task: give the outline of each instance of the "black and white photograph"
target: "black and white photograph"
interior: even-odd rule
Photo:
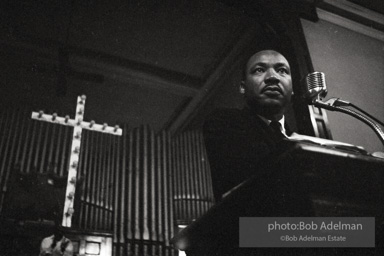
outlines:
[[[0,4],[0,256],[197,256],[310,255],[384,255],[384,0],[378,0],[27,0],[3,0]]]

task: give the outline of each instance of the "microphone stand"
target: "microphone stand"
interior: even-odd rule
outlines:
[[[346,101],[341,100],[338,98],[332,98],[326,101],[327,102],[322,102],[320,97],[319,96],[313,100],[312,104],[317,107],[325,109],[332,111],[336,111],[341,112],[354,117],[361,121],[365,123],[371,128],[373,129],[375,133],[379,136],[379,138],[383,145],[384,145],[384,133],[378,124],[358,112],[345,107],[346,106],[355,106],[350,103]],[[363,111],[360,111],[364,113],[372,119],[373,119],[377,122],[383,125],[382,123],[375,118]]]

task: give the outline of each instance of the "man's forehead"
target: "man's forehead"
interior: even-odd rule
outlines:
[[[253,65],[257,63],[271,63],[269,62],[276,63],[281,63],[287,65],[289,68],[289,64],[285,57],[281,54],[275,51],[271,50],[266,50],[255,53],[253,56],[252,55],[248,61],[248,65]]]

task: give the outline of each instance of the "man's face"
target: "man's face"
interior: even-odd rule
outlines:
[[[257,110],[271,112],[270,114],[282,114],[291,99],[292,91],[292,84],[290,67],[288,61],[280,53],[270,50],[262,51],[257,53],[250,58],[247,63],[245,73],[245,78],[242,84],[242,88],[244,88],[244,94],[249,105]]]

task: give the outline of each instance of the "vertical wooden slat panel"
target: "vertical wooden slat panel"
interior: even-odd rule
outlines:
[[[208,198],[208,192],[209,188],[208,188],[210,183],[206,181],[207,169],[205,168],[205,164],[207,160],[206,157],[204,150],[204,144],[203,137],[201,133],[198,133],[197,139],[198,143],[198,154],[200,158],[199,165],[199,171],[200,175],[201,185],[200,193],[202,197],[202,199],[204,203],[201,210],[200,215],[207,211],[207,205],[206,201],[210,201],[210,198]],[[210,173],[207,174],[210,175]]]
[[[54,149],[55,153],[54,166],[54,171],[55,173],[59,173],[59,169],[60,169],[59,165],[60,153],[60,149],[62,144],[62,140],[59,138],[63,138],[64,130],[65,127],[64,127],[60,125],[58,127],[58,137],[57,142]],[[55,140],[55,138],[52,139]]]
[[[127,221],[127,240],[135,238],[134,237],[135,232],[134,229],[135,227],[132,222],[134,221],[134,185],[135,181],[134,170],[134,145],[133,141],[134,135],[134,131],[129,132],[129,153],[128,162],[129,160],[128,169],[128,193],[127,200],[128,198],[127,207],[127,214],[128,212]],[[132,251],[132,248],[129,248],[129,251]]]
[[[103,222],[106,211],[105,210],[105,206],[104,195],[107,184],[106,185],[105,174],[105,169],[104,169],[106,157],[106,137],[104,134],[100,134],[101,136],[101,141],[100,145],[101,149],[100,154],[99,172],[99,176],[98,193],[99,193],[98,198],[98,202],[97,206],[99,213],[98,224],[96,228],[98,230],[103,229],[104,224]]]
[[[114,209],[113,220],[113,226],[112,230],[114,230],[113,236],[113,240],[114,244],[119,243],[124,243],[123,236],[123,228],[125,224],[123,220],[124,213],[125,193],[125,176],[124,178],[125,172],[124,164],[126,155],[125,149],[125,145],[126,131],[127,130],[123,129],[124,133],[122,139],[123,139],[122,160],[122,167],[120,171],[119,165],[120,161],[116,161],[116,167],[115,165],[115,161],[113,161],[113,167],[112,165],[114,183],[113,200]],[[120,140],[116,140],[117,148],[113,147],[114,155],[116,152],[120,152]],[[114,245],[114,255],[121,255],[122,252]],[[116,158],[119,159],[119,157]]]
[[[180,152],[180,174],[179,172],[181,179],[181,188],[182,186],[180,197],[181,197],[182,207],[182,213],[183,219],[186,219],[187,209],[187,203],[185,199],[188,189],[188,184],[186,184],[186,177],[185,177],[188,171],[187,167],[185,163],[184,143],[184,139],[183,136],[180,136],[180,148],[178,149]]]
[[[191,214],[191,205],[189,200],[189,196],[191,192],[191,185],[190,172],[191,174],[189,157],[188,153],[187,138],[186,134],[182,134],[183,148],[182,146],[183,153],[184,159],[183,159],[185,171],[183,174],[183,176],[185,187],[183,199],[186,203],[185,206],[185,210],[184,214],[186,219],[191,219],[190,212]]]
[[[84,175],[84,181],[85,185],[84,192],[84,203],[85,207],[83,223],[83,227],[86,229],[90,229],[91,224],[90,223],[91,214],[92,206],[92,193],[93,181],[95,174],[95,152],[96,138],[93,132],[89,131],[85,133],[87,135],[86,139],[87,145],[83,148],[86,153],[85,160],[85,164],[86,169]]]
[[[43,145],[42,137],[43,129],[43,125],[46,125],[42,122],[34,121],[37,122],[37,132],[36,130],[37,137],[35,143],[35,148],[33,149],[34,155],[33,165],[34,171],[38,172],[39,171],[38,168],[39,157],[41,154],[41,149]]]
[[[92,160],[94,163],[92,170],[92,175],[91,173],[92,179],[91,183],[90,196],[91,200],[90,201],[90,223],[89,228],[93,229],[93,231],[96,227],[97,217],[97,212],[96,208],[97,202],[97,188],[98,178],[99,154],[100,148],[95,145],[99,145],[100,141],[100,139],[99,134],[92,134],[95,138],[95,144],[94,149],[92,153]]]
[[[140,137],[140,131],[141,130],[137,129],[135,135],[135,144],[134,161],[135,159],[134,166],[135,181],[134,206],[134,229],[134,239],[140,239],[141,234],[140,209],[140,174],[139,170],[140,168],[140,142],[141,144]],[[135,247],[135,252],[139,249]]]
[[[183,133],[183,153],[185,156],[185,160],[186,172],[184,173],[184,177],[187,189],[185,195],[184,199],[186,202],[186,209],[185,215],[186,213],[186,219],[192,219],[192,207],[191,203],[190,196],[192,192],[191,170],[190,163],[188,148],[188,138],[187,133]]]
[[[105,170],[106,168],[106,179],[107,183],[105,199],[104,198],[105,203],[105,207],[106,215],[105,219],[104,230],[111,230],[111,226],[110,226],[113,216],[112,218],[113,205],[110,204],[114,201],[112,201],[111,193],[113,184],[114,184],[113,180],[113,176],[111,177],[113,165],[112,164],[113,153],[112,148],[114,146],[112,141],[112,137],[110,134],[108,137],[108,142],[106,155],[107,159],[106,164]]]
[[[101,224],[100,228],[103,230],[107,230],[108,209],[108,203],[107,199],[108,197],[109,177],[109,170],[108,166],[109,158],[109,154],[110,136],[108,135],[104,135],[102,136],[106,139],[104,141],[103,154],[102,175],[103,179],[102,183],[103,183],[102,187],[101,200],[102,201],[101,208],[102,211]]]
[[[194,194],[193,198],[195,207],[193,214],[193,218],[196,219],[199,214],[201,203],[201,195],[199,192],[199,188],[201,181],[198,177],[198,158],[196,148],[196,135],[194,131],[193,131],[191,132],[190,133],[191,146],[191,151],[193,167],[193,178],[195,182],[194,183]]]
[[[166,197],[164,183],[164,178],[165,180],[164,173],[164,168],[163,164],[164,164],[163,152],[162,135],[158,136],[158,145],[159,151],[158,149],[159,164],[158,168],[160,176],[159,181],[160,179],[160,185],[159,189],[160,189],[159,193],[161,196],[160,200],[161,204],[161,216],[160,221],[161,233],[161,237],[160,241],[165,241],[166,237],[166,228],[167,230],[166,223],[166,204],[165,206]]]
[[[194,163],[195,161],[195,176],[197,181],[196,186],[196,195],[198,195],[197,199],[197,203],[196,216],[201,216],[203,211],[203,203],[205,198],[202,192],[202,187],[203,181],[201,175],[201,158],[202,156],[200,151],[199,150],[199,135],[197,131],[192,131],[194,145],[193,149],[194,151],[193,155],[195,156]]]
[[[188,219],[188,202],[184,199],[186,198],[189,191],[189,185],[187,180],[187,176],[189,172],[189,171],[188,167],[186,163],[185,146],[185,142],[184,135],[180,135],[181,142],[181,146],[179,150],[181,151],[181,170],[180,174],[182,178],[182,187],[181,194],[183,205],[183,211],[182,215],[184,219]]]
[[[162,132],[161,140],[162,142],[162,152],[161,150],[162,156],[162,170],[163,174],[164,204],[164,219],[165,235],[164,240],[167,244],[170,241],[171,237],[169,237],[170,233],[170,225],[172,225],[173,224],[169,222],[169,201],[168,184],[168,170],[167,166],[168,162],[167,155],[167,148],[165,132]]]
[[[114,139],[110,134],[109,138],[108,153],[107,172],[107,192],[106,196],[107,212],[107,216],[105,230],[112,230],[113,216],[113,188],[115,184],[114,181],[114,172],[115,164],[114,166],[115,152],[116,145]]]
[[[155,170],[156,164],[156,157],[155,150],[156,140],[153,130],[151,133],[151,138],[150,153],[151,157],[150,170],[150,193],[151,199],[150,197],[151,205],[151,232],[150,230],[151,235],[150,239],[154,241],[158,240],[157,220],[156,216],[157,214],[157,210],[158,206],[156,200],[156,168]],[[156,248],[152,247],[153,251]]]
[[[150,135],[147,126],[144,126],[143,128],[142,157],[142,167],[143,168],[138,171],[143,173],[142,180],[142,208],[143,210],[141,215],[143,224],[142,225],[142,234],[141,239],[148,240],[149,238],[148,217],[149,219],[148,212],[149,208],[148,197],[148,181],[149,177],[148,172],[148,163],[150,160],[150,156],[148,153],[148,145],[152,139],[148,136]]]
[[[188,136],[188,149],[190,158],[190,167],[191,165],[190,173],[191,177],[190,178],[192,182],[191,188],[192,186],[191,193],[189,198],[191,201],[191,207],[192,205],[191,213],[191,217],[189,218],[196,219],[197,215],[198,202],[199,198],[199,194],[197,193],[197,189],[199,181],[196,176],[196,169],[195,164],[196,166],[196,161],[194,149],[193,132],[189,132],[185,134]]]
[[[30,135],[32,132],[32,130],[31,125],[32,127],[32,123],[31,121],[27,121],[26,133],[25,138],[24,136],[25,141],[23,144],[22,157],[21,155],[20,166],[20,170],[26,170],[27,157],[28,149],[28,144],[30,136]]]
[[[183,199],[182,201],[183,195],[183,188],[184,186],[182,173],[184,169],[182,165],[181,150],[181,136],[179,136],[174,140],[176,141],[175,146],[176,158],[175,158],[177,169],[175,172],[177,176],[177,185],[175,194],[177,198],[177,216],[177,220],[181,220],[183,219],[184,205],[185,201]]]
[[[101,153],[102,155],[101,150],[102,150],[100,146],[102,137],[101,138],[100,134],[95,135],[97,134],[93,135],[97,137],[97,144],[95,145],[96,151],[95,156],[95,160],[96,164],[94,170],[94,177],[95,175],[93,186],[92,195],[93,193],[92,212],[93,218],[92,229],[97,229],[99,218],[99,208],[98,206],[99,202],[100,184],[101,176],[100,178]]]
[[[110,169],[109,169],[111,164],[110,160],[111,156],[111,152],[110,148],[111,144],[111,139],[110,135],[105,136],[106,138],[106,144],[104,158],[105,158],[104,165],[104,171],[103,169],[105,179],[105,183],[104,196],[103,200],[104,204],[103,210],[104,212],[103,225],[103,230],[107,230],[108,229],[109,209],[109,193],[110,181],[109,179]]]
[[[211,174],[210,169],[209,160],[207,156],[206,150],[204,146],[204,140],[202,135],[200,135],[200,143],[201,149],[203,153],[204,159],[205,159],[203,167],[204,167],[203,171],[204,171],[205,176],[203,179],[203,180],[205,183],[205,197],[211,202],[213,202],[214,201],[212,183],[211,178]]]
[[[38,160],[39,160],[40,148],[42,144],[41,138],[42,136],[42,132],[44,123],[37,121],[33,121],[37,123],[36,126],[36,132],[34,137],[36,137],[36,140],[34,140],[34,146],[32,149],[33,154],[33,158],[32,162],[33,170],[37,172]]]
[[[120,138],[114,137],[113,140],[113,152],[111,176],[111,191],[110,189],[111,219],[110,230],[114,230],[114,224],[118,221],[115,221],[115,217],[119,212],[119,208],[115,203],[115,187],[119,188],[119,183],[122,184],[122,180],[117,178],[120,173],[125,171],[125,168],[122,164],[123,159],[121,143],[122,142],[125,135],[121,135],[123,136]],[[122,220],[120,215],[120,219],[119,222],[122,223]],[[124,202],[124,201],[120,199],[119,202]],[[114,240],[115,243],[118,240]]]
[[[149,168],[149,179],[148,181],[150,185],[150,188],[148,192],[149,200],[149,207],[148,207],[150,223],[149,236],[149,240],[152,241],[157,241],[157,237],[156,226],[157,224],[155,215],[156,213],[155,191],[155,165],[156,159],[155,150],[156,140],[156,136],[153,130],[150,130],[150,139],[151,137],[150,144],[148,150],[148,152],[150,156],[150,160],[148,168]],[[151,253],[152,253],[156,250],[156,246],[152,245],[150,246],[149,247]]]
[[[197,177],[196,172],[197,169],[196,164],[197,159],[196,161],[195,143],[194,139],[195,139],[193,131],[189,131],[187,134],[189,139],[189,150],[191,165],[191,178],[193,182],[192,187],[192,193],[190,198],[191,200],[192,209],[191,214],[191,218],[195,219],[198,215],[198,209],[200,204],[199,199],[200,201],[200,196],[198,193],[198,185],[200,181]]]
[[[88,228],[93,230],[97,227],[96,226],[95,224],[97,220],[96,217],[96,209],[97,200],[96,196],[98,173],[98,163],[99,147],[96,146],[100,144],[100,139],[99,134],[92,133],[92,137],[94,138],[94,142],[92,143],[93,147],[91,152],[92,156],[91,158],[93,163],[92,169],[91,170],[90,177],[92,178],[90,184],[90,188],[89,195],[90,193],[89,210],[89,223]]]
[[[177,215],[176,214],[178,220],[182,219],[183,208],[184,200],[182,200],[182,192],[181,194],[182,188],[182,177],[181,173],[182,173],[181,159],[180,157],[181,153],[179,147],[180,149],[180,137],[177,137],[174,143],[174,149],[176,157],[174,158],[176,168],[174,171],[176,178],[176,190],[175,194],[177,199],[176,203],[177,203],[176,211]]]
[[[79,170],[77,179],[83,178],[82,179],[81,190],[81,194],[80,198],[81,202],[78,225],[81,229],[85,229],[86,211],[87,203],[86,201],[87,189],[88,161],[89,150],[88,144],[90,143],[89,138],[90,138],[89,134],[91,134],[88,132],[83,132],[82,143],[83,147],[81,149],[79,157],[80,161],[79,166]]]
[[[93,195],[92,210],[93,218],[92,229],[97,230],[97,228],[100,224],[100,218],[99,220],[100,214],[100,207],[99,209],[100,202],[100,198],[101,182],[102,176],[101,178],[101,173],[102,151],[102,137],[98,132],[96,136],[96,134],[93,135],[97,137],[97,143],[95,146],[96,151],[95,156],[95,160],[96,164],[94,170],[95,171],[94,176],[95,176],[94,181],[92,193]]]
[[[32,161],[34,153],[35,153],[34,149],[35,139],[37,135],[37,127],[39,122],[35,121],[32,121],[32,128],[31,139],[29,145],[28,153],[27,154],[26,165],[25,167],[26,173],[29,173],[30,171]]]
[[[101,203],[100,196],[101,198],[102,182],[102,176],[103,146],[102,148],[104,136],[98,133],[97,136],[99,140],[99,141],[96,147],[98,149],[97,158],[96,173],[95,186],[93,192],[95,196],[94,207],[94,218],[95,220],[93,228],[96,229],[100,226],[101,222],[100,223],[101,217],[101,211],[100,207]]]
[[[167,209],[168,215],[168,238],[165,242],[165,255],[170,255],[169,252],[169,247],[171,246],[170,241],[173,236],[174,236],[174,231],[173,233],[175,222],[173,212],[173,184],[172,179],[173,181],[172,173],[173,175],[172,169],[173,165],[172,156],[171,142],[169,134],[165,131],[163,131],[164,135],[164,140],[166,151],[166,155],[165,155],[167,163],[166,165],[167,185],[167,191],[168,205]]]
[[[207,165],[208,161],[207,156],[205,150],[205,146],[203,136],[201,132],[199,132],[198,140],[199,140],[198,148],[199,152],[200,159],[199,163],[200,177],[201,182],[202,180],[201,187],[201,191],[202,199],[203,199],[205,203],[203,205],[202,211],[200,215],[204,214],[214,203],[213,192],[211,188],[213,186],[212,185],[209,179],[209,182],[206,177],[211,175],[210,173],[210,169],[204,167]]]
[[[189,182],[189,189],[186,200],[187,200],[189,209],[188,210],[188,219],[194,219],[195,200],[194,199],[195,194],[194,193],[194,187],[193,166],[193,161],[191,152],[192,150],[191,142],[190,137],[190,133],[188,132],[184,134],[185,140],[185,147],[186,153],[188,157],[187,159],[188,169],[187,178]]]
[[[40,148],[39,146],[39,151],[41,151],[41,156],[36,164],[37,167],[39,164],[38,170],[39,173],[43,173],[47,171],[45,168],[46,166],[46,154],[48,141],[48,137],[52,124],[44,124],[44,127],[42,124],[41,129],[41,133],[39,134],[40,138],[40,141],[42,141],[42,144]],[[41,137],[44,132],[44,135],[46,136]]]
[[[70,143],[71,145],[72,137],[72,133],[71,135],[67,134],[74,128],[64,127],[63,128],[63,137],[64,139],[62,143],[60,148],[58,148],[60,157],[59,160],[58,166],[59,173],[61,176],[65,176],[66,175],[68,170],[67,170],[70,163],[66,162],[67,158],[66,153],[68,154],[71,147],[69,147],[71,146],[66,144]]]
[[[25,117],[25,109],[23,109],[20,117],[21,121],[20,119],[21,124],[20,133],[16,135],[18,142],[17,149],[15,155],[15,165],[21,166],[21,152],[24,145],[23,144],[25,141],[24,136],[27,132],[28,121]]]
[[[159,241],[164,241],[165,237],[164,236],[163,216],[164,212],[164,205],[163,200],[164,198],[162,193],[163,189],[163,184],[162,180],[163,178],[161,166],[161,142],[160,137],[157,137],[157,149],[156,156],[158,160],[157,163],[157,167],[156,167],[158,174],[158,191],[158,204],[159,210],[158,215],[159,213],[158,223],[160,236],[159,237]]]
[[[72,139],[73,134],[72,127],[67,127],[63,126],[63,140],[60,148],[58,148],[60,157],[59,159],[58,168],[58,174],[61,176],[67,176],[70,163],[69,162],[70,154]]]
[[[182,181],[181,185],[182,185],[180,192],[181,199],[182,205],[182,219],[185,220],[187,219],[188,204],[189,203],[185,200],[188,189],[189,189],[186,183],[185,184],[186,177],[188,173],[188,169],[186,168],[184,156],[184,149],[185,145],[184,143],[183,136],[184,135],[180,136],[180,148],[179,148],[181,155],[181,163],[180,174]]]
[[[168,181],[168,186],[169,197],[168,195],[169,205],[168,209],[169,215],[169,238],[173,238],[175,234],[174,231],[174,227],[175,225],[173,201],[174,195],[173,191],[174,191],[173,187],[172,178],[173,173],[172,170],[173,165],[172,152],[172,145],[170,136],[167,132],[167,142],[166,140],[167,148],[167,157],[168,163],[167,167],[168,173],[167,171]],[[170,240],[166,241],[166,246],[170,246]],[[170,251],[174,251],[171,246]]]
[[[87,169],[86,170],[84,183],[85,182],[84,196],[85,200],[85,204],[84,219],[82,220],[83,224],[83,227],[86,229],[90,227],[91,206],[90,205],[91,202],[92,184],[94,173],[94,152],[95,151],[90,149],[92,148],[94,149],[94,147],[96,139],[91,132],[87,132],[88,137],[89,138],[85,141],[89,143],[87,145],[84,149],[86,150],[86,155],[85,160]]]
[[[204,166],[206,159],[203,149],[204,147],[204,141],[201,139],[203,138],[201,133],[197,133],[197,137],[196,139],[197,143],[197,147],[199,159],[199,168],[198,166],[199,172],[199,179],[201,182],[201,186],[199,192],[199,193],[204,201],[208,200],[207,195],[207,186],[208,184],[205,175],[205,170]],[[200,212],[199,215],[203,214],[207,209],[206,208],[205,204],[203,204]]]
[[[114,159],[115,160],[116,159],[115,152],[116,147],[117,149],[117,145],[115,142],[115,137],[117,136],[110,136],[109,154],[108,171],[108,185],[107,196],[106,200],[107,204],[108,216],[106,230],[113,230],[113,225],[112,227],[113,221],[113,212],[114,208],[113,201],[113,189],[115,184],[114,179],[115,168],[116,168]]]
[[[50,171],[54,172],[54,168],[53,159],[54,147],[56,146],[54,143],[55,139],[59,136],[57,136],[57,128],[60,126],[56,125],[52,125],[52,128],[51,133],[49,139],[50,142],[48,148],[48,156],[47,160],[48,164],[48,169],[49,167]]]
[[[104,221],[106,212],[105,209],[106,204],[105,203],[105,194],[106,188],[108,185],[106,182],[106,171],[105,167],[106,157],[106,153],[107,145],[106,140],[108,136],[102,134],[101,138],[102,142],[100,144],[101,149],[100,162],[99,166],[100,168],[100,175],[98,188],[99,194],[98,200],[99,200],[98,206],[99,214],[97,229],[104,229]]]
[[[209,168],[205,168],[208,162],[207,155],[206,155],[203,136],[201,132],[199,132],[198,141],[199,141],[198,146],[199,153],[200,159],[199,163],[200,179],[202,181],[201,190],[201,194],[204,201],[203,208],[201,213],[199,214],[201,215],[206,212],[211,205],[213,205],[214,202],[212,189],[210,189],[212,186],[210,180],[208,181],[206,177],[209,176],[210,178],[210,172]],[[209,192],[209,191],[211,191],[211,198]]]
[[[105,136],[101,134],[100,138],[101,142],[98,146],[100,147],[98,169],[99,178],[97,180],[97,201],[96,206],[98,214],[97,222],[95,230],[96,229],[102,229],[103,223],[104,213],[103,209],[104,205],[104,200],[103,200],[105,188],[105,182],[104,178],[105,172],[104,168],[105,154]]]
[[[132,181],[131,177],[132,169],[130,162],[132,150],[130,145],[132,133],[128,131],[128,127],[126,124],[124,127],[124,136],[122,142],[122,146],[123,150],[121,152],[122,155],[121,170],[122,171],[121,176],[122,177],[120,181],[122,190],[121,205],[120,218],[120,237],[119,242],[126,246],[128,237],[132,237],[132,233],[130,228],[128,218],[129,220],[129,214],[131,213],[130,208],[130,195],[133,194],[128,192],[132,189],[131,181]],[[125,246],[121,247],[120,254],[124,253],[124,248],[127,254],[127,247]],[[117,169],[118,172],[121,169]],[[119,140],[119,145],[121,145],[120,142]]]
[[[89,153],[89,159],[88,164],[89,166],[87,172],[87,187],[86,202],[87,200],[86,214],[87,218],[86,219],[86,228],[90,230],[92,226],[91,222],[93,221],[93,213],[92,211],[94,202],[93,195],[94,179],[95,181],[96,175],[95,167],[96,165],[96,159],[95,152],[96,154],[96,149],[95,145],[97,144],[97,138],[94,134],[90,132],[90,143],[88,144],[92,145],[92,149],[88,147]]]

